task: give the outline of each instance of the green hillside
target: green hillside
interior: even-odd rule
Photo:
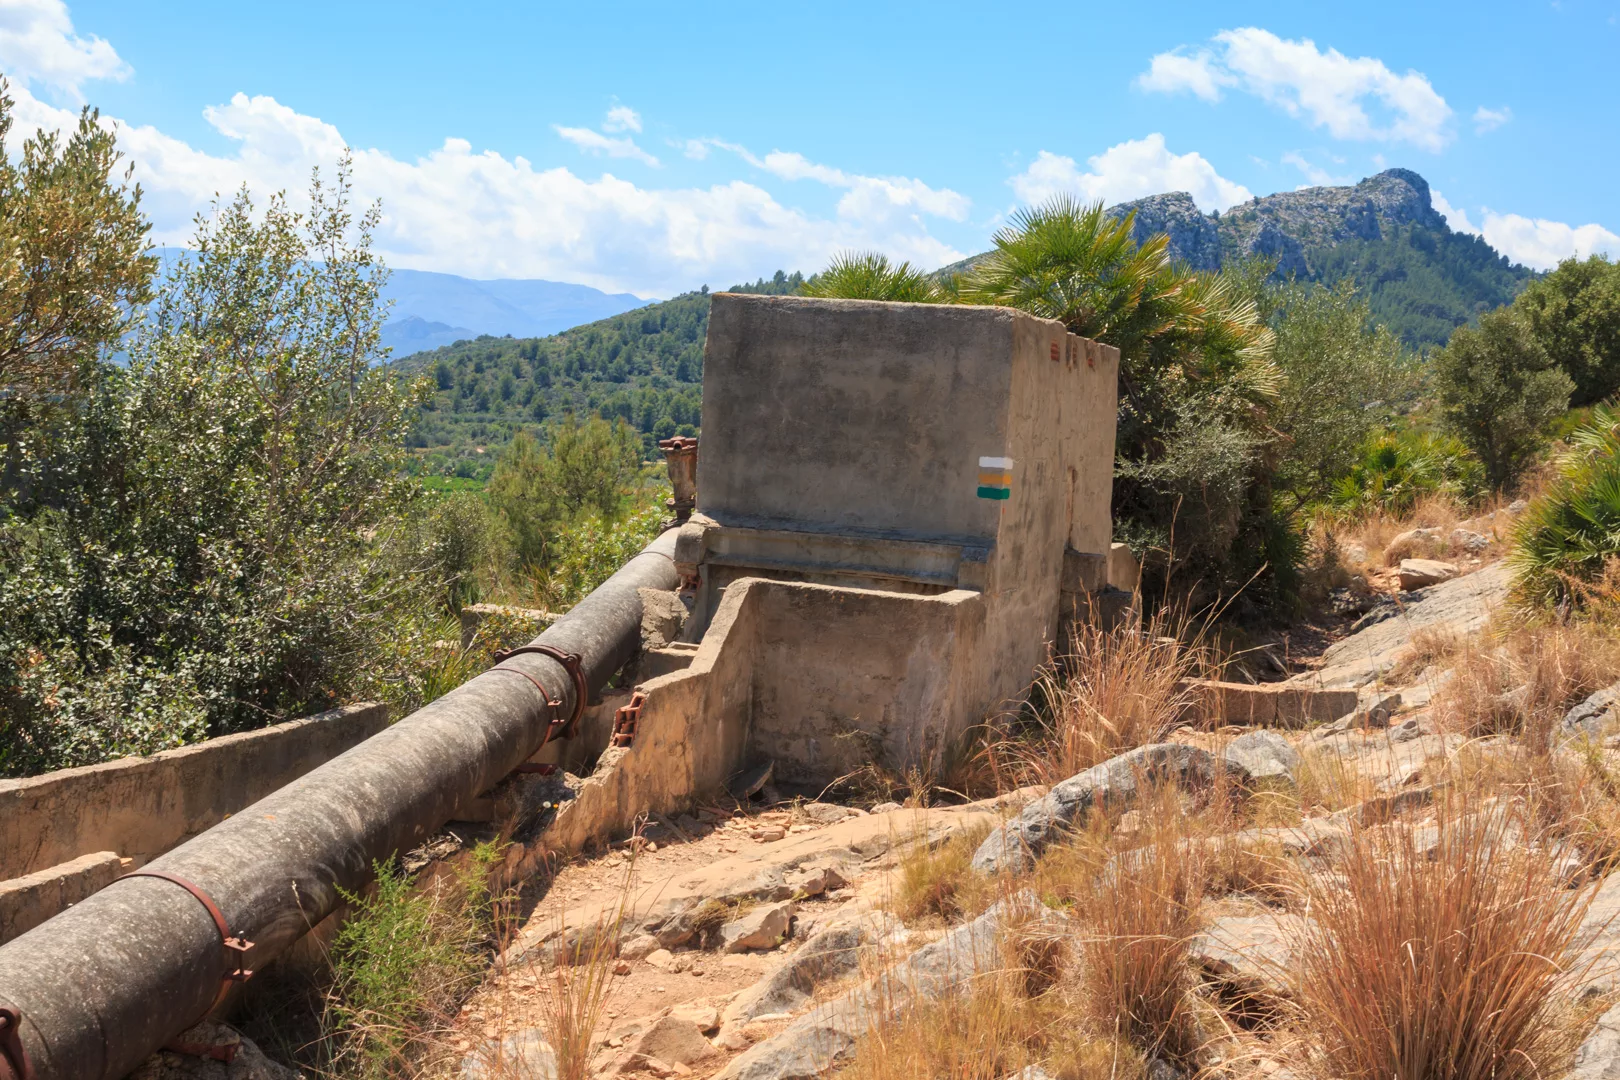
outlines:
[[[679,434],[695,434],[699,421],[703,357],[710,298],[705,289],[543,338],[480,337],[403,358],[394,364],[403,374],[427,373],[438,387],[408,439],[426,476],[480,480],[488,477],[496,453],[519,428],[573,413],[621,418],[641,432],[649,455],[657,440]],[[734,287],[733,291],[778,294],[793,293],[803,281],[802,275],[778,271],[774,278]]]
[[[1387,326],[1413,348],[1445,344],[1454,328],[1471,322],[1484,312],[1512,301],[1533,276],[1526,268],[1512,264],[1478,236],[1415,225],[1387,229],[1384,235],[1374,240],[1346,239],[1336,244],[1307,250],[1311,279],[1331,284],[1350,277],[1365,295],[1375,320]]]

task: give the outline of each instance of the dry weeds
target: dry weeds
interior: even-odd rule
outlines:
[[[1357,831],[1336,880],[1317,880],[1309,891],[1310,927],[1299,947],[1299,1068],[1307,1075],[1344,1080],[1387,1080],[1398,1077],[1434,1077],[1455,1080],[1536,1080],[1561,1073],[1574,1046],[1563,1014],[1579,972],[1576,955],[1580,927],[1591,893],[1563,888],[1552,852],[1514,845],[1507,814],[1443,818],[1436,848],[1426,851],[1407,829]]]

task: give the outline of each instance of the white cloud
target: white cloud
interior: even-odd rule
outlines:
[[[1352,178],[1336,176],[1325,169],[1316,165],[1295,150],[1282,154],[1281,163],[1295,166],[1305,177],[1309,185],[1320,186],[1339,185],[1348,184]]]
[[[1211,102],[1220,101],[1222,88],[1237,85],[1237,78],[1217,64],[1209,50],[1199,50],[1191,54],[1175,51],[1159,54],[1151,58],[1149,70],[1137,77],[1136,84],[1146,91],[1171,93],[1181,90],[1187,90],[1202,99]]]
[[[1475,126],[1476,133],[1484,134],[1494,130],[1511,121],[1513,114],[1511,108],[1507,106],[1497,109],[1490,109],[1481,105],[1475,111],[1472,118]]]
[[[382,199],[383,218],[375,244],[389,265],[488,277],[539,277],[646,295],[670,295],[706,282],[719,288],[781,268],[815,271],[842,248],[876,249],[930,268],[960,259],[964,254],[928,232],[927,221],[938,210],[966,213],[966,200],[902,178],[880,181],[829,170],[850,185],[834,216],[820,216],[784,205],[759,185],[740,181],[690,188],[647,188],[608,173],[591,180],[563,167],[538,169],[524,158],[474,150],[464,139],[447,138],[439,149],[413,161],[398,160],[379,148],[354,150],[354,182],[359,199]],[[191,234],[191,215],[246,182],[260,200],[276,190],[303,192],[312,167],[331,168],[346,144],[337,127],[265,97],[236,94],[230,102],[204,110],[210,125],[238,143],[232,154],[209,154],[150,127],[116,122],[120,146],[134,162],[158,244],[183,244]],[[75,113],[49,105],[18,86],[14,141],[40,127],[61,128],[77,122]]]
[[[610,136],[591,129],[552,125],[558,135],[587,153],[604,154],[609,157],[635,159],[655,168],[661,164],[656,157],[641,148],[632,138]]]
[[[1584,258],[1597,252],[1620,257],[1620,235],[1594,223],[1579,226],[1543,219],[1532,219],[1516,214],[1501,214],[1485,209],[1482,232],[1488,243],[1512,260],[1539,270],[1549,270],[1566,258]]]
[[[1431,202],[1433,207],[1446,221],[1449,227],[1455,231],[1476,235],[1480,235],[1480,230],[1472,223],[1464,209],[1453,207],[1438,189],[1431,188]]]
[[[640,114],[633,109],[621,104],[616,104],[608,110],[606,118],[602,126],[605,131],[612,132],[628,130],[638,133],[642,132],[642,123]]]
[[[754,167],[788,181],[808,180],[848,191],[837,204],[840,217],[871,220],[923,215],[955,221],[965,221],[972,201],[951,189],[936,189],[916,178],[872,176],[851,173],[812,161],[799,153],[773,150],[761,158],[743,146],[715,138],[688,140],[685,151],[686,156],[700,160],[706,158],[711,147],[727,150]]]
[[[1027,203],[1038,203],[1062,193],[1076,194],[1087,200],[1100,200],[1110,204],[1170,191],[1188,191],[1202,210],[1224,209],[1253,197],[1246,187],[1221,177],[1212,165],[1195,151],[1179,155],[1169,152],[1162,134],[1154,133],[1142,139],[1123,142],[1087,159],[1088,171],[1082,172],[1074,159],[1042,150],[1026,170],[1009,180],[1018,198]]]
[[[75,32],[64,0],[0,0],[0,71],[22,85],[47,86],[70,96],[75,102],[82,101],[81,83],[95,79],[126,79],[131,71],[109,43],[98,37],[80,37]]]
[[[1423,74],[1413,71],[1399,75],[1375,57],[1350,58],[1332,48],[1321,52],[1311,39],[1288,40],[1256,27],[1223,31],[1213,38],[1218,50],[1176,51],[1156,55],[1136,83],[1145,90],[1169,93],[1186,90],[1207,101],[1218,101],[1223,87],[1238,87],[1342,139],[1406,142],[1436,152],[1450,141],[1451,108]],[[1371,106],[1382,114],[1378,121],[1368,114]]]

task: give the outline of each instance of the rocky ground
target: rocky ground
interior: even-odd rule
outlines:
[[[1042,876],[1049,850],[1103,811],[1117,850],[1128,851],[1141,791],[1170,785],[1192,795],[1231,786],[1241,805],[1196,841],[1286,864],[1269,885],[1294,890],[1333,879],[1353,836],[1372,830],[1403,830],[1418,847],[1442,842],[1439,805],[1464,790],[1494,814],[1513,801],[1511,789],[1486,780],[1524,755],[1519,740],[1454,730],[1436,718],[1463,644],[1479,638],[1504,602],[1508,576],[1482,544],[1433,583],[1399,588],[1405,568],[1396,551],[1383,595],[1366,604],[1353,631],[1331,644],[1281,687],[1309,694],[1355,691],[1353,711],[1304,731],[1205,724],[1176,731],[1167,743],[1137,748],[1048,789],[1026,789],[968,805],[929,808],[736,801],[699,806],[673,819],[653,818],[639,837],[562,867],[508,940],[484,985],[465,1003],[453,1034],[450,1076],[493,1079],[555,1076],[544,1003],[559,988],[558,967],[575,976],[596,957],[607,985],[591,1075],[780,1080],[830,1075],[849,1061],[866,1029],[929,1001],[958,994],[1001,955],[994,945],[1009,923],[1051,925],[1061,937],[1069,915]],[[1202,900],[1199,933],[1188,955],[1202,993],[1230,1020],[1231,1033],[1211,1042],[1196,1067],[1256,1078],[1289,1072],[1287,1040],[1244,1018],[1286,1014],[1311,912],[1248,880]],[[1620,876],[1605,876],[1613,862],[1585,858],[1566,850],[1568,884],[1591,893],[1581,945],[1589,964],[1577,990],[1584,1009],[1574,1076],[1620,1078],[1620,1007],[1606,1013],[1618,987]],[[947,919],[918,919],[898,901],[910,862],[953,847],[973,854],[960,873],[998,883],[989,902]],[[1609,688],[1568,708],[1550,734],[1555,745],[1605,756],[1620,693]],[[1147,1075],[1167,1080],[1188,1070],[1150,1060]],[[1517,825],[1513,842],[1537,844]],[[1396,538],[1417,548],[1434,538]]]

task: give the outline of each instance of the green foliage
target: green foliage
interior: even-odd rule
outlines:
[[[131,343],[128,370],[102,367],[74,407],[19,431],[0,527],[0,598],[9,614],[0,635],[0,771],[11,775],[154,750],[327,708],[345,697],[406,609],[423,609],[430,581],[418,560],[402,567],[395,537],[421,492],[403,472],[403,438],[419,402],[414,387],[373,366],[384,312],[377,295],[384,272],[369,252],[375,209],[356,221],[349,211],[346,162],[334,188],[313,182],[309,215],[295,214],[279,196],[257,209],[244,192],[199,222],[195,257],[176,265]]]
[[[1513,305],[1553,363],[1574,382],[1573,405],[1593,404],[1620,392],[1620,264],[1612,263],[1605,256],[1594,255],[1583,261],[1566,259],[1552,272],[1532,282]]]
[[[1416,388],[1416,373],[1409,354],[1391,331],[1373,323],[1370,308],[1348,280],[1333,288],[1292,283],[1262,291],[1276,334],[1274,360],[1285,376],[1271,420],[1278,435],[1275,487],[1287,494],[1286,507],[1291,513],[1320,501],[1334,488],[1335,482],[1366,460],[1362,451],[1368,439],[1387,420],[1395,404],[1409,397]]]
[[[1455,328],[1471,324],[1488,310],[1510,303],[1532,277],[1531,272],[1500,255],[1481,237],[1416,225],[1394,226],[1385,225],[1376,239],[1347,238],[1331,246],[1310,247],[1305,253],[1313,281],[1335,287],[1348,280],[1366,300],[1372,317],[1412,349],[1446,344]]]
[[[1407,430],[1375,434],[1364,443],[1354,464],[1335,483],[1327,501],[1330,511],[1344,519],[1358,518],[1377,511],[1399,516],[1410,510],[1419,498],[1428,495],[1449,495],[1465,502],[1480,496],[1486,489],[1483,466],[1456,437]]]
[[[1603,575],[1607,563],[1620,556],[1620,411],[1611,406],[1596,406],[1588,422],[1570,436],[1571,449],[1559,458],[1557,477],[1544,493],[1533,501],[1518,524],[1509,561],[1518,598],[1529,603],[1555,603],[1582,600],[1580,584],[1596,581]]]
[[[644,456],[653,455],[657,439],[698,433],[703,359],[710,297],[707,288],[545,338],[518,339],[487,336],[403,358],[389,367],[408,377],[427,374],[435,387],[407,441],[417,452],[416,469],[425,473],[487,481],[492,465],[485,450],[506,445],[519,430],[570,414],[625,421],[640,434]],[[805,282],[801,275],[779,272],[772,278],[734,287],[732,291],[782,295],[796,293]]]
[[[548,445],[542,446],[529,432],[521,430],[501,455],[487,490],[491,505],[501,514],[512,534],[520,566],[548,568],[562,531],[588,513],[610,523],[618,517],[624,506],[626,490],[640,469],[640,439],[622,420],[611,424],[597,416],[580,423],[572,422],[551,425],[546,432]]]
[[[662,499],[668,488],[642,487],[636,491],[628,510],[612,520],[589,513],[575,519],[564,540],[553,545],[553,556],[547,565],[533,573],[526,583],[528,602],[541,609],[556,612],[566,611],[641,551],[659,534],[666,512]]]
[[[0,78],[0,297],[0,457],[5,456],[5,423],[17,423],[38,407],[72,397],[93,373],[98,350],[116,343],[125,329],[131,308],[144,302],[157,261],[146,255],[148,225],[139,213],[139,189],[129,186],[130,165],[119,184],[111,181],[120,160],[114,133],[100,125],[98,113],[86,107],[75,130],[64,143],[57,132],[38,131],[23,142],[20,161],[13,161],[5,150],[13,123],[13,102]]]
[[[1489,484],[1500,489],[1512,483],[1529,463],[1553,423],[1566,411],[1573,384],[1568,376],[1556,369],[1525,321],[1510,309],[1499,309],[1482,316],[1478,328],[1459,328],[1448,345],[1433,356],[1433,378],[1438,392],[1441,417],[1447,429],[1467,445],[1482,461]]]
[[[327,1061],[334,1074],[368,1080],[412,1074],[435,1036],[450,1025],[460,1001],[477,984],[489,931],[490,900],[487,879],[500,854],[500,845],[486,841],[471,852],[466,864],[454,875],[418,888],[393,859],[376,865],[376,889],[370,896],[341,892],[351,909],[332,946],[333,983],[323,1024]]]
[[[943,297],[940,285],[931,275],[914,268],[906,261],[892,266],[886,256],[876,252],[843,252],[836,256],[827,268],[804,285],[801,290],[803,295],[813,297],[925,303],[939,302]]]

